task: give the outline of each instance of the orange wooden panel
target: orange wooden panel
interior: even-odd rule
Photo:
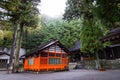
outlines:
[[[28,61],[29,60],[25,59],[24,64],[24,69],[27,69],[28,67]]]
[[[52,69],[53,70],[63,70],[67,65],[68,67],[68,55],[67,58],[62,58],[62,53],[50,52],[51,53],[57,54],[61,54],[61,56],[55,56],[57,55],[53,56],[49,56],[49,52],[48,51],[48,56],[46,57],[40,57],[40,54],[39,57],[34,57],[34,64],[33,65],[29,65],[29,58],[27,59],[25,59],[24,66],[25,71],[26,69],[33,70],[38,70],[39,71],[43,69],[48,70]],[[49,58],[60,58],[61,64],[49,64]]]

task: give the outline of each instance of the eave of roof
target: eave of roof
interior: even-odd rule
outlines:
[[[7,53],[3,51],[4,52],[0,52],[0,55],[4,55],[4,54],[9,56],[11,55]]]
[[[64,48],[64,50],[69,53],[71,52],[65,47],[63,46],[65,45],[63,45],[56,39],[52,39],[52,40],[47,42],[44,44],[39,46],[29,54],[26,54],[20,57],[27,56],[31,56],[38,53],[40,51],[41,51],[46,48],[56,43],[60,43],[58,45],[63,48]]]
[[[73,46],[69,49],[70,51],[71,52],[80,51],[80,49],[82,45],[80,41],[76,41],[75,45]]]
[[[112,48],[115,47],[120,47],[120,44],[115,44],[113,45],[108,46]]]
[[[119,27],[117,28],[116,28],[112,30],[111,30],[109,34],[101,38],[100,37],[100,41],[105,41],[109,40],[113,38],[113,39],[118,38],[120,38],[120,27]]]

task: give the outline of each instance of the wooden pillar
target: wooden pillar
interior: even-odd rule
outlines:
[[[102,51],[104,52],[105,59],[107,59],[107,57],[106,50]]]
[[[114,60],[115,58],[114,52],[113,48],[111,48],[113,57]]]
[[[48,47],[47,59],[47,71],[49,71],[49,66],[50,68],[49,63],[49,57],[50,51]]]
[[[40,72],[41,60],[40,58],[42,57],[40,55],[42,54],[39,54],[39,70]]]

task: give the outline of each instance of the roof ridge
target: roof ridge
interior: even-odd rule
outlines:
[[[63,47],[65,46],[61,44],[58,39],[53,39],[51,40],[50,40],[44,44],[43,44],[39,46],[30,53],[31,54],[26,54],[26,56],[28,56],[32,55],[36,52],[40,51],[52,45],[57,42],[61,45],[58,45],[62,47],[66,50],[65,51],[69,52],[69,50],[65,47]],[[24,54],[23,56],[25,56]]]

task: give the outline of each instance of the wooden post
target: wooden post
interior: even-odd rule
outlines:
[[[113,59],[115,59],[114,52],[113,48],[111,48],[113,57]]]

